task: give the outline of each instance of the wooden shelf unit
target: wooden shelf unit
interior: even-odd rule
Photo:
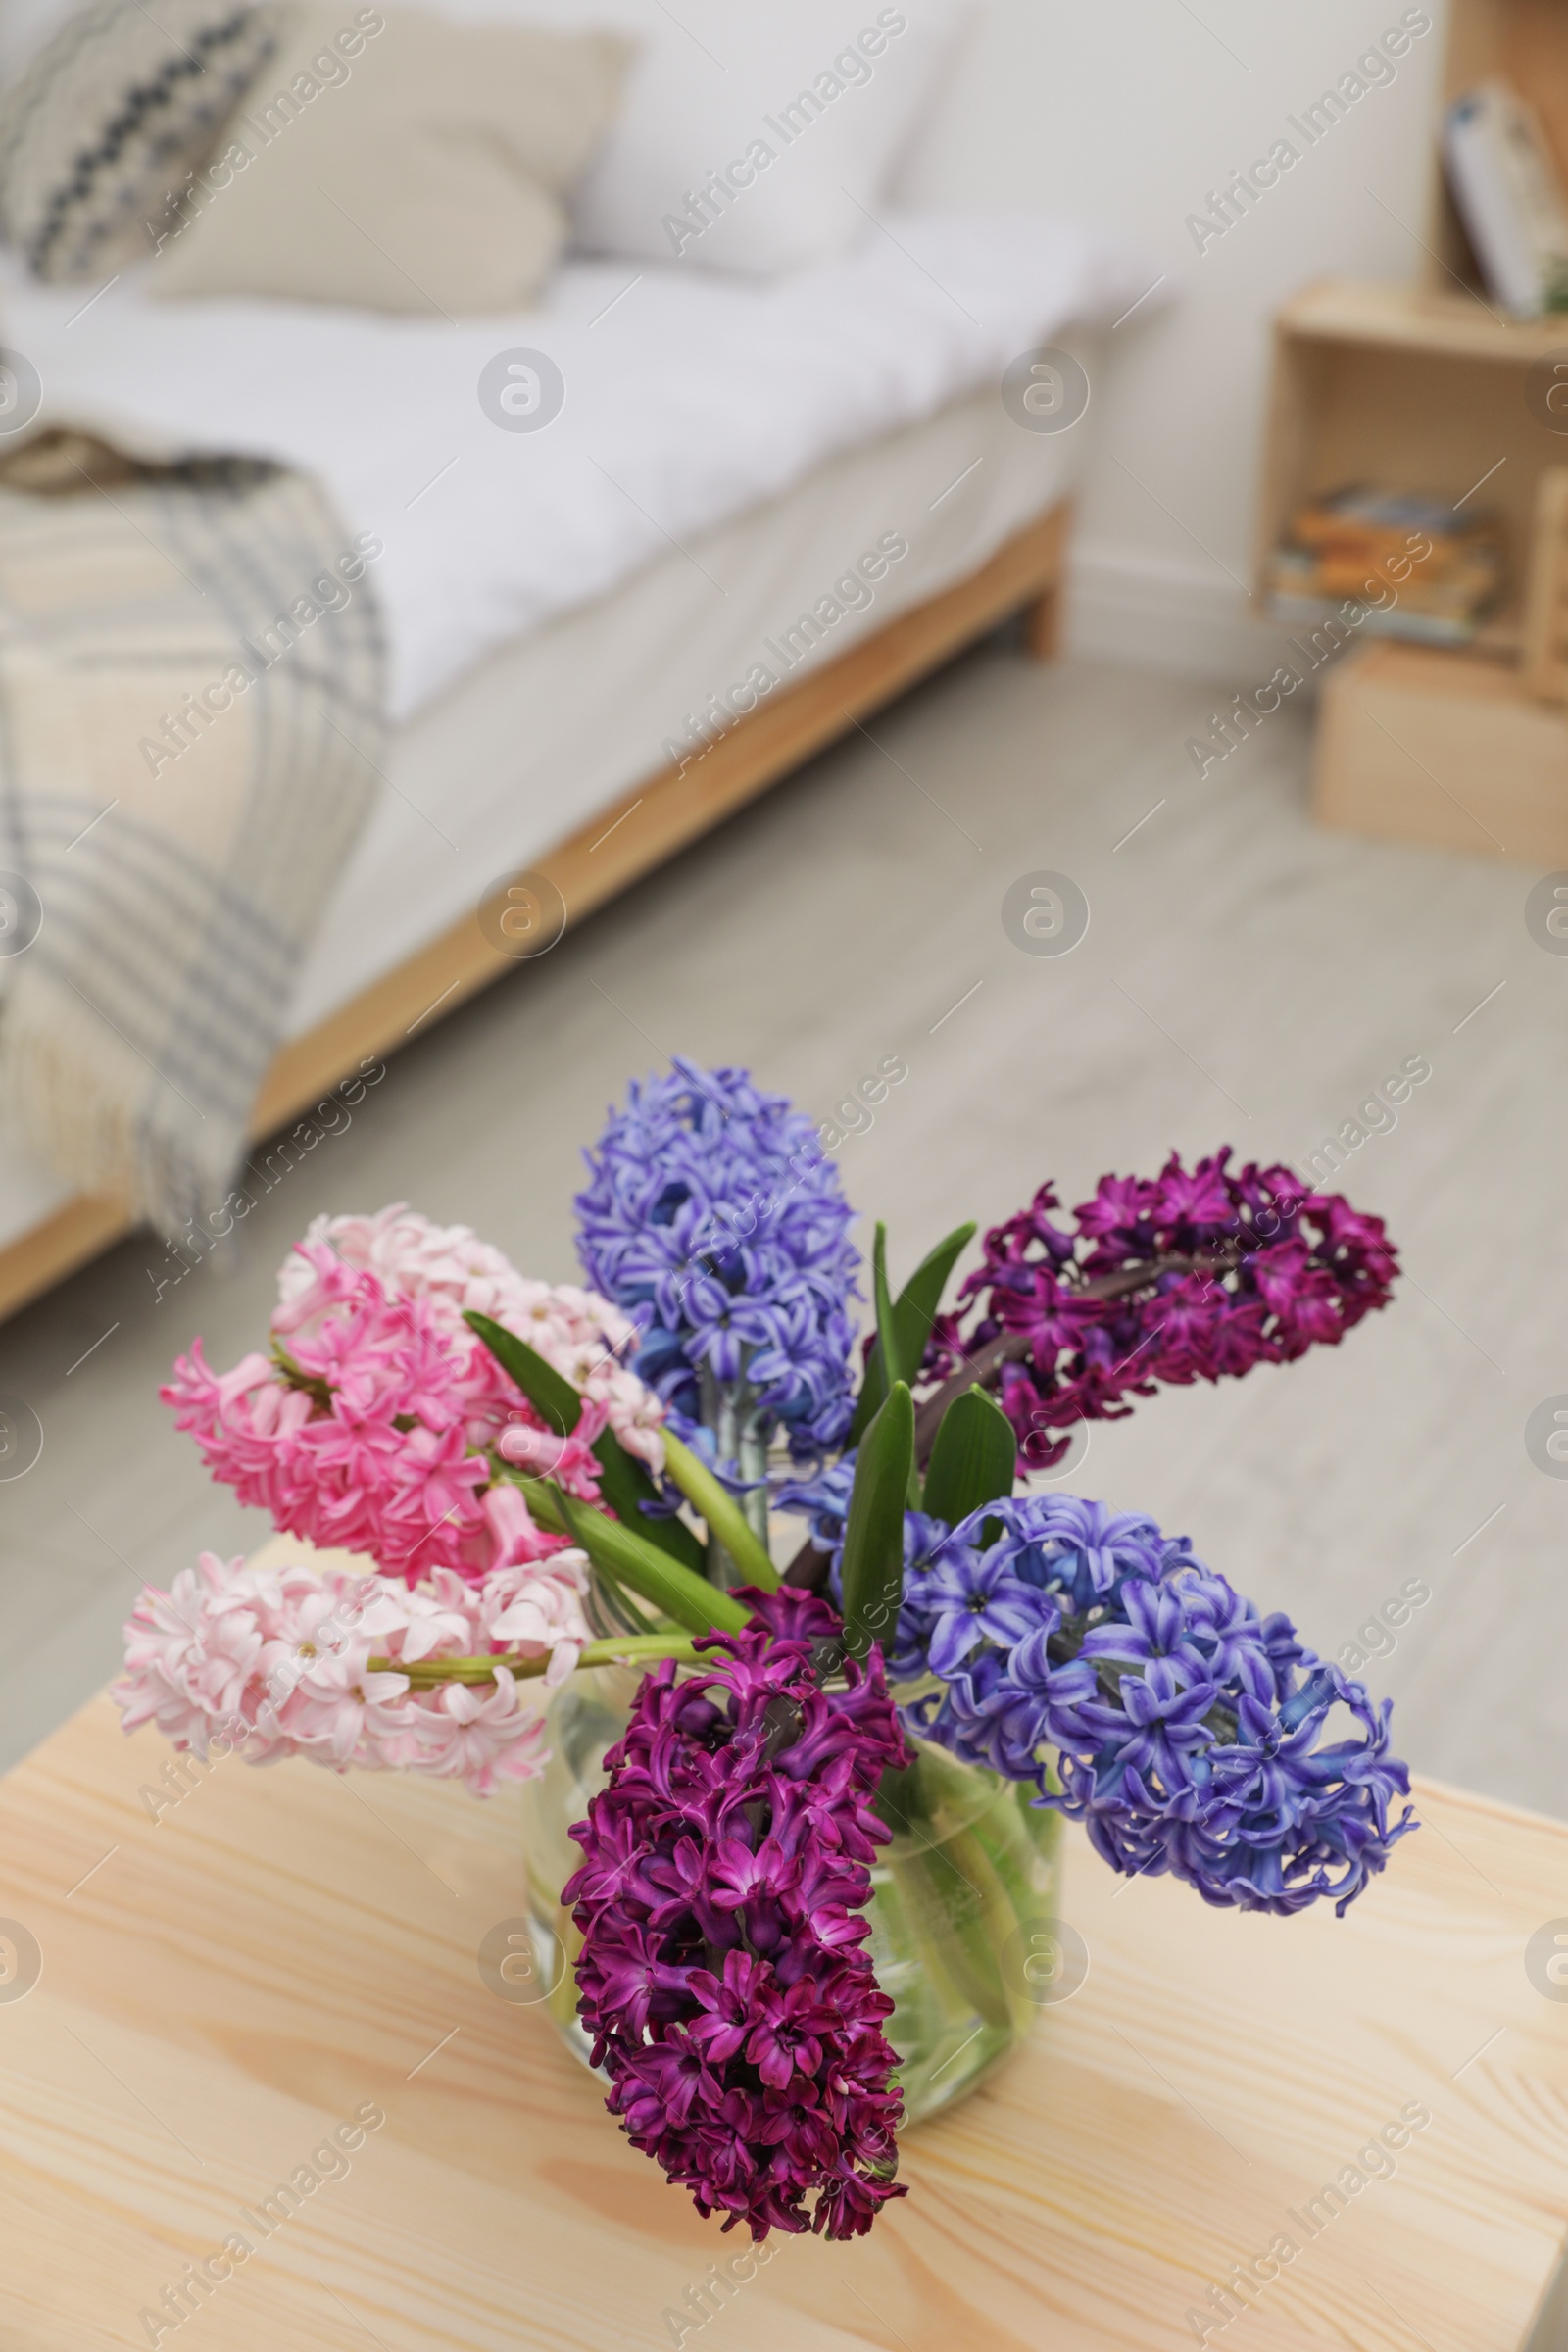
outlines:
[[[1504,521],[1512,577],[1522,583],[1542,474],[1568,463],[1568,433],[1552,432],[1532,410],[1528,396],[1531,368],[1554,352],[1568,358],[1568,318],[1518,324],[1499,318],[1472,296],[1327,279],[1298,294],[1276,317],[1274,369],[1257,539],[1258,594],[1264,595],[1263,566],[1302,500],[1362,479],[1392,491],[1428,493],[1496,511]],[[1515,622],[1512,646],[1499,646],[1495,625],[1473,650],[1488,659],[1518,648]]]
[[[1523,606],[1544,475],[1568,466],[1568,429],[1554,430],[1532,400],[1531,371],[1544,360],[1568,357],[1568,316],[1514,321],[1490,305],[1444,179],[1436,133],[1425,281],[1404,286],[1328,279],[1305,288],[1278,312],[1257,536],[1257,604],[1267,612],[1265,564],[1303,500],[1357,482],[1493,511],[1503,523],[1510,584],[1506,605],[1467,646],[1439,649],[1368,636],[1337,660],[1324,682],[1314,799],[1320,820],[1364,833],[1568,866],[1568,712],[1526,683]],[[1563,0],[1452,0],[1442,102],[1494,74],[1508,77],[1535,105],[1568,182],[1568,11]]]
[[[1385,639],[1364,645],[1333,664],[1322,688],[1315,760],[1314,813],[1321,823],[1375,839],[1414,842],[1466,855],[1501,858],[1532,866],[1538,874],[1568,869],[1568,719],[1562,710],[1525,691],[1513,667]]]

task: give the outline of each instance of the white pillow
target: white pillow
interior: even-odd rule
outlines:
[[[571,205],[576,243],[590,250],[768,276],[838,256],[873,231],[868,220],[928,102],[971,0],[677,0],[673,10],[655,0],[443,0],[454,15],[517,17],[574,27],[606,26],[633,35],[639,47],[618,122]]]

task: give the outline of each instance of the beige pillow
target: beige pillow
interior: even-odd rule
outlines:
[[[143,221],[166,214],[190,170],[202,163],[236,104],[274,52],[281,13],[270,0],[154,0],[156,18],[140,0],[88,0],[43,45],[20,79],[0,92],[0,232],[41,280],[90,283],[150,252]]]
[[[293,13],[280,46],[224,128],[209,163],[169,210],[147,285],[160,296],[256,295],[445,316],[515,310],[528,304],[546,281],[565,237],[564,194],[591,160],[611,123],[631,46],[611,33],[566,34],[521,24],[465,24],[413,7],[350,7],[349,0],[318,1]]]

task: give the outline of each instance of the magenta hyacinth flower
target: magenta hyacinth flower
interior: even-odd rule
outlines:
[[[1043,1185],[1030,1207],[985,1235],[985,1260],[963,1285],[958,1312],[938,1318],[920,1377],[937,1380],[1000,1348],[999,1398],[1018,1434],[1022,1469],[1048,1467],[1063,1453],[1066,1430],[1081,1420],[1122,1416],[1160,1385],[1243,1376],[1257,1364],[1294,1360],[1315,1346],[1337,1344],[1363,1316],[1387,1304],[1399,1267],[1381,1219],[1356,1212],[1343,1197],[1313,1192],[1283,1166],[1231,1168],[1229,1147],[1188,1169],[1174,1153],[1155,1180],[1104,1175],[1094,1197],[1061,1221],[1054,1187]]]
[[[894,2004],[880,1989],[864,1946],[870,1860],[890,1835],[870,1805],[883,1769],[908,1761],[878,1655],[843,1668],[847,1688],[825,1690],[818,1675],[839,1657],[840,1619],[824,1600],[789,1590],[741,1594],[756,1616],[746,1631],[704,1638],[710,1670],[679,1681],[668,1661],[643,1681],[625,1737],[607,1758],[612,1780],[571,1832],[585,1859],[563,1892],[585,1938],[577,1972],[580,2010],[612,2086],[607,2103],[634,2144],[689,2189],[700,2213],[746,2223],[759,2241],[774,2228],[843,2238],[866,2231],[883,2202],[906,2192],[893,2179],[902,2097],[889,2083],[899,2062],[882,2030]]]

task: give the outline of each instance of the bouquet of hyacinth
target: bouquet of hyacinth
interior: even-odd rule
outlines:
[[[958,1227],[893,1293],[880,1226],[870,1255],[867,1338],[856,1337],[862,1265],[838,1176],[809,1122],[737,1071],[677,1064],[611,1115],[577,1202],[586,1290],[528,1279],[466,1229],[440,1229],[406,1208],[317,1221],[283,1267],[268,1348],[219,1375],[195,1343],[164,1394],[218,1478],[310,1544],[358,1555],[354,1566],[202,1561],[136,1608],[118,1692],[127,1730],[151,1720],[180,1748],[454,1776],[481,1796],[545,1769],[549,1735],[529,1683],[557,1691],[596,1665],[633,1665],[643,1678],[575,1839],[583,1857],[561,1896],[575,1921],[577,2011],[625,2133],[724,2225],[855,2235],[898,2195],[899,2021],[867,1951],[873,1865],[957,1763],[1082,1826],[1114,1870],[1175,1876],[1212,1904],[1289,1914],[1329,1896],[1343,1912],[1412,1822],[1383,1705],[1148,1517],[1026,1483],[1057,1462],[1078,1424],[1123,1414],[1165,1382],[1218,1381],[1336,1341],[1388,1298],[1398,1266],[1378,1219],[1227,1152],[1146,1179],[1109,1176],[1070,1214],[1050,1186],[985,1241],[949,1312],[942,1299],[976,1229]],[[793,1514],[805,1525],[775,1564],[772,1533]]]

